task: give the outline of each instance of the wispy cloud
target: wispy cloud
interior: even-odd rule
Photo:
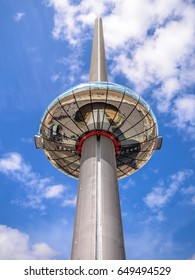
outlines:
[[[66,187],[61,184],[53,184],[53,179],[49,177],[42,178],[40,175],[33,171],[31,166],[25,162],[21,154],[14,152],[7,154],[0,158],[0,172],[11,178],[11,179],[23,184],[29,188],[25,188],[26,194],[26,199],[23,201],[19,200],[15,200],[15,203],[20,204],[26,207],[38,208],[44,210],[45,206],[43,200],[45,199],[60,198],[64,198]]]
[[[130,187],[135,185],[135,181],[130,177],[126,180],[125,179],[125,183],[124,181],[119,181],[119,186],[123,189],[125,190],[130,188]]]
[[[55,82],[60,79],[60,74],[53,74],[51,77],[51,81],[54,82]]]
[[[70,206],[75,207],[76,205],[76,196],[72,198],[68,198],[64,200],[62,205],[65,207]]]
[[[33,143],[33,139],[29,137],[29,138],[22,137],[21,140],[21,142],[28,144],[32,144]]]
[[[58,255],[58,253],[54,250],[47,244],[44,242],[36,243],[32,245],[31,246],[30,238],[28,235],[16,229],[11,228],[4,225],[0,225],[0,259],[3,260],[12,260],[19,259],[17,260],[32,259],[50,259]]]
[[[11,172],[13,173],[23,168],[22,160],[21,156],[17,153],[11,153],[9,154],[8,154],[4,157],[0,159],[0,170],[2,173],[9,174]],[[27,168],[27,170],[29,169],[25,164],[25,171]]]
[[[126,242],[127,255],[127,259],[165,259],[172,258],[172,256],[174,249],[174,244],[170,233],[164,233],[156,231],[154,235],[154,229],[146,228],[141,227],[143,228],[133,234],[127,234],[126,237],[125,244]]]
[[[67,55],[66,57],[62,57],[58,58],[56,62],[59,64],[63,65],[63,73],[60,72],[52,74],[51,77],[51,81],[54,83],[58,81],[59,81],[63,84],[67,85],[73,85],[77,80],[77,83],[80,79],[80,82],[88,80],[88,74],[82,73],[80,72],[84,69],[82,68],[84,64],[81,59],[82,55],[82,50],[78,46],[74,46],[73,45],[71,54]],[[73,55],[72,53],[73,51]]]
[[[173,121],[173,125],[177,128],[183,131],[185,136],[183,137],[186,137],[186,132],[188,137],[195,139],[195,95],[190,94],[186,94],[184,95],[179,97],[175,100],[174,105],[173,114],[174,118]]]
[[[44,197],[47,198],[58,198],[62,197],[62,193],[63,194],[65,190],[65,186],[63,185],[55,185],[47,187],[44,193]]]
[[[175,194],[181,187],[185,181],[185,180],[191,176],[192,176],[193,172],[192,170],[182,170],[184,171],[179,171],[175,174],[174,174],[169,178],[168,182],[165,183],[165,181],[161,181],[158,186],[154,187],[152,191],[153,192],[148,193],[144,199],[144,201],[148,207],[152,209],[153,210],[157,210],[161,209],[166,206]]]
[[[64,75],[59,75],[58,79],[60,79],[65,82],[67,83],[73,84],[76,80],[80,79],[77,77],[80,76],[81,70],[84,63],[81,61],[81,57],[82,53],[81,49],[76,46],[74,49],[74,54],[72,54],[66,57],[62,57],[57,60],[57,62],[64,65]],[[83,77],[79,78],[82,79],[82,78]]]
[[[181,191],[184,195],[186,195],[190,204],[195,205],[195,186],[190,186],[186,188],[182,188]]]
[[[163,212],[161,211],[159,211],[156,216],[155,219],[160,222],[164,222],[166,219]]]
[[[191,154],[192,152],[192,156],[195,160],[195,147],[192,147],[190,150]]]
[[[15,14],[14,19],[14,21],[18,22],[22,20],[22,19],[26,14],[23,12],[17,12],[19,13]]]

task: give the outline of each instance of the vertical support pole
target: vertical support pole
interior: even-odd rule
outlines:
[[[114,146],[112,140],[102,135],[98,140],[97,136],[92,136],[84,141],[82,152],[80,173],[78,191],[75,223],[73,239],[71,259],[77,260],[75,259],[106,260],[118,260],[125,259],[125,253],[123,235],[121,213],[118,186],[116,171],[116,163]]]
[[[125,252],[120,205],[116,167],[116,162],[114,145],[111,139],[103,135],[99,136],[94,135],[86,139],[83,144],[82,150],[78,190],[75,221],[73,238],[71,259],[76,260],[83,260],[87,259],[92,260],[120,260],[125,259]],[[102,23],[102,21],[99,17],[95,22],[94,37],[93,42],[89,80],[91,82],[95,81],[102,82],[100,81],[108,82]],[[98,111],[94,111],[96,126],[98,128],[98,116],[101,117],[102,113]],[[107,130],[106,124],[109,122],[104,116],[102,129]],[[89,121],[89,127],[92,120],[92,117]]]
[[[106,60],[104,42],[103,29],[102,24],[102,20],[101,18],[97,18],[95,22],[94,34],[92,50],[91,59],[90,71],[89,80],[90,82],[95,81],[102,81],[107,82],[108,80],[107,73]]]

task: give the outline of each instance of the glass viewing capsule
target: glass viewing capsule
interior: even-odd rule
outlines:
[[[156,119],[148,104],[138,94],[124,86],[108,82],[91,82],[76,86],[67,91],[54,100],[47,109],[41,121],[39,132],[39,136],[35,136],[35,141],[38,148],[42,148],[50,162],[58,169],[64,173],[75,178],[79,178],[80,163],[80,159],[82,151],[82,145],[87,138],[92,135],[103,135],[108,137],[114,142],[116,157],[117,177],[122,178],[133,173],[142,167],[150,158],[155,149],[160,149],[162,138],[158,136],[158,128]]]

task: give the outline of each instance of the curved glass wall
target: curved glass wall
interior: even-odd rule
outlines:
[[[121,150],[116,154],[117,172],[117,176],[120,178],[131,174],[143,166],[150,158],[154,150],[156,138],[158,134],[157,122],[155,116],[146,102],[135,92],[123,86],[117,84],[104,82],[94,82],[79,85],[62,94],[52,102],[46,111],[41,121],[39,132],[42,139],[43,149],[49,160],[61,171],[71,176],[78,178],[80,165],[80,155],[77,148],[80,140],[85,134],[94,130],[103,130],[104,115],[110,124],[107,127],[107,132],[111,133],[117,140]],[[101,110],[102,120],[98,123],[96,119],[96,112]]]

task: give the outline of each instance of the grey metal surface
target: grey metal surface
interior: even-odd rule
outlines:
[[[106,116],[105,115],[103,110],[97,109],[96,110],[92,110],[94,111],[90,113],[89,120],[87,124],[89,130],[93,130],[94,128],[94,127],[98,130],[103,130],[109,132],[107,131],[112,131],[110,124]]]
[[[156,139],[156,140],[155,144],[154,149],[159,150],[161,149],[163,140],[162,136],[158,136]]]
[[[117,259],[115,260],[125,259],[125,254],[121,215],[120,204],[116,171],[116,162],[113,142],[108,138],[101,135],[98,141],[97,136],[91,136],[84,142],[81,160],[81,164],[79,182],[74,230],[71,259],[75,260],[78,259],[102,260]]]
[[[103,30],[102,24],[102,20],[101,18],[97,18],[95,22],[94,34],[92,50],[91,59],[90,71],[89,80],[90,82],[95,81],[108,81],[107,73],[106,60],[104,43]]]

